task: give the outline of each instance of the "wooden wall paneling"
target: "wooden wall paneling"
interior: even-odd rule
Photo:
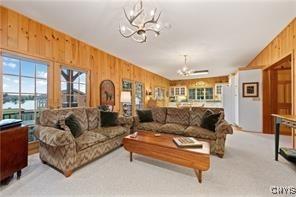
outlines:
[[[7,46],[14,49],[17,49],[18,47],[18,15],[16,12],[8,12],[8,16],[7,14],[8,20],[8,35]]]
[[[7,9],[4,9],[4,8],[0,6],[0,26],[1,36],[1,40],[0,45],[1,43],[1,48],[3,47],[7,47],[7,42],[8,30],[7,32],[8,28],[8,13]]]
[[[30,19],[29,20],[29,35],[28,50],[30,54],[35,55],[40,55],[40,32],[41,34],[40,28],[40,24]]]
[[[73,62],[72,57],[72,41],[70,36],[66,35],[65,36],[65,41],[64,39],[65,43],[65,63],[68,65],[72,65]]]
[[[90,106],[94,107],[97,106],[97,95],[99,94],[98,75],[97,65],[98,65],[97,51],[95,48],[91,48],[90,53],[90,71],[91,69],[90,76],[90,83],[92,84],[88,84],[88,86],[90,89],[90,98],[89,96],[90,102]]]
[[[53,63],[49,63],[48,66],[48,96],[47,94],[48,100],[48,107],[50,108],[54,108],[55,106],[54,94],[55,88],[54,90],[55,85],[54,74],[54,65]]]
[[[61,95],[60,90],[61,88],[60,83],[61,85],[60,72],[61,64],[59,63],[54,63],[53,66],[53,79],[54,83],[53,90],[54,104],[54,108],[58,108],[61,107]]]
[[[90,46],[82,42],[79,42],[79,64],[76,66],[79,66],[85,69],[89,69],[90,65],[89,61],[90,51]]]
[[[29,22],[28,18],[22,17],[24,16],[19,15],[18,18],[18,49],[23,51],[26,52],[28,51],[29,33]]]
[[[53,31],[52,34],[53,46],[52,44],[53,58],[54,60],[63,63],[65,63],[65,36],[64,34],[57,31]]]
[[[127,79],[133,81],[136,79],[143,82],[145,87],[150,87],[157,85],[166,86],[170,81],[153,73],[152,73],[102,51],[61,32],[35,21],[21,14],[15,12],[0,5],[1,13],[0,23],[1,37],[1,49],[5,50],[9,53],[15,53],[25,55],[29,58],[45,60],[52,63],[48,73],[52,82],[49,81],[49,84],[53,84],[48,96],[49,102],[49,107],[60,107],[60,66],[63,65],[74,67],[77,69],[86,70],[90,73],[89,76],[89,97],[88,101],[91,106],[95,106],[99,104],[100,100],[99,93],[99,85],[102,80],[106,79],[110,79],[114,82],[116,89],[116,110],[120,110],[120,99],[121,83],[122,79]],[[10,40],[8,44],[8,36]]]
[[[53,34],[53,30],[47,27],[42,25],[40,28],[41,37],[40,40],[40,55],[46,58],[52,59],[53,57],[53,45],[54,39],[52,35]]]

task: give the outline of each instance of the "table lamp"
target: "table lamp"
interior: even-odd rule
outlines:
[[[120,101],[123,105],[123,114],[124,116],[128,116],[127,111],[128,111],[128,107],[127,103],[131,103],[131,92],[127,91],[122,91],[121,94]]]

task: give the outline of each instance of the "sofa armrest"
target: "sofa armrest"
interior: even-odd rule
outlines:
[[[133,119],[134,118],[130,117],[119,116],[118,119],[119,125],[123,126],[129,129],[131,129],[131,128],[133,125]]]
[[[232,125],[226,122],[228,121],[222,120],[223,121],[219,122],[215,129],[215,131],[218,136],[223,135],[229,134],[233,134],[233,128],[230,126]]]
[[[34,135],[35,135],[37,139],[46,144],[52,146],[64,146],[73,143],[75,143],[75,140],[73,136],[69,130],[62,130],[51,127],[42,126],[40,125],[36,125]]]

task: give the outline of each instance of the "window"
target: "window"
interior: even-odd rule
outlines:
[[[189,89],[189,99],[191,100],[195,100],[196,98],[196,89]]]
[[[190,88],[189,91],[189,99],[192,100],[199,100],[197,101],[209,100],[213,99],[213,88]]]
[[[196,91],[197,95],[196,93],[196,99],[199,100],[204,100],[205,96],[204,95],[204,88],[197,88]]]
[[[143,90],[144,88],[143,83],[139,82],[136,82],[135,85],[136,92],[135,93],[135,97],[136,109],[142,109],[144,105],[144,99],[143,94],[144,96]]]
[[[221,84],[216,84],[215,89],[216,87],[216,95],[221,95],[222,93],[222,89],[223,85]]]
[[[210,100],[213,99],[213,88],[205,88],[205,96],[206,100]]]
[[[39,113],[42,109],[47,107],[47,81],[48,65],[43,63],[32,60],[14,57],[7,56],[3,56],[3,119],[22,119],[24,125],[29,125],[29,141],[34,141],[35,139],[33,133],[35,121]]]
[[[87,82],[86,84],[87,78],[87,73],[82,71],[70,69],[68,68],[62,68],[61,71],[61,106],[65,108],[66,107],[81,107],[86,106],[86,101],[87,95],[86,97],[87,86]]]

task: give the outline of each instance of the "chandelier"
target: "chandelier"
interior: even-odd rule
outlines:
[[[159,36],[160,32],[160,25],[158,21],[160,17],[161,13],[160,11],[157,15],[157,8],[152,9],[149,14],[149,15],[144,12],[143,4],[142,0],[139,0],[128,13],[127,13],[125,9],[123,7],[124,15],[128,22],[130,27],[125,26],[120,24],[119,27],[119,31],[122,36],[126,38],[131,38],[137,42],[142,43],[146,42],[147,40],[147,33],[149,32],[154,33],[155,37]]]
[[[190,73],[194,72],[190,69],[189,68],[187,64],[187,55],[184,55],[184,61],[185,63],[182,69],[180,69],[176,72],[181,76],[188,76],[192,74]]]

